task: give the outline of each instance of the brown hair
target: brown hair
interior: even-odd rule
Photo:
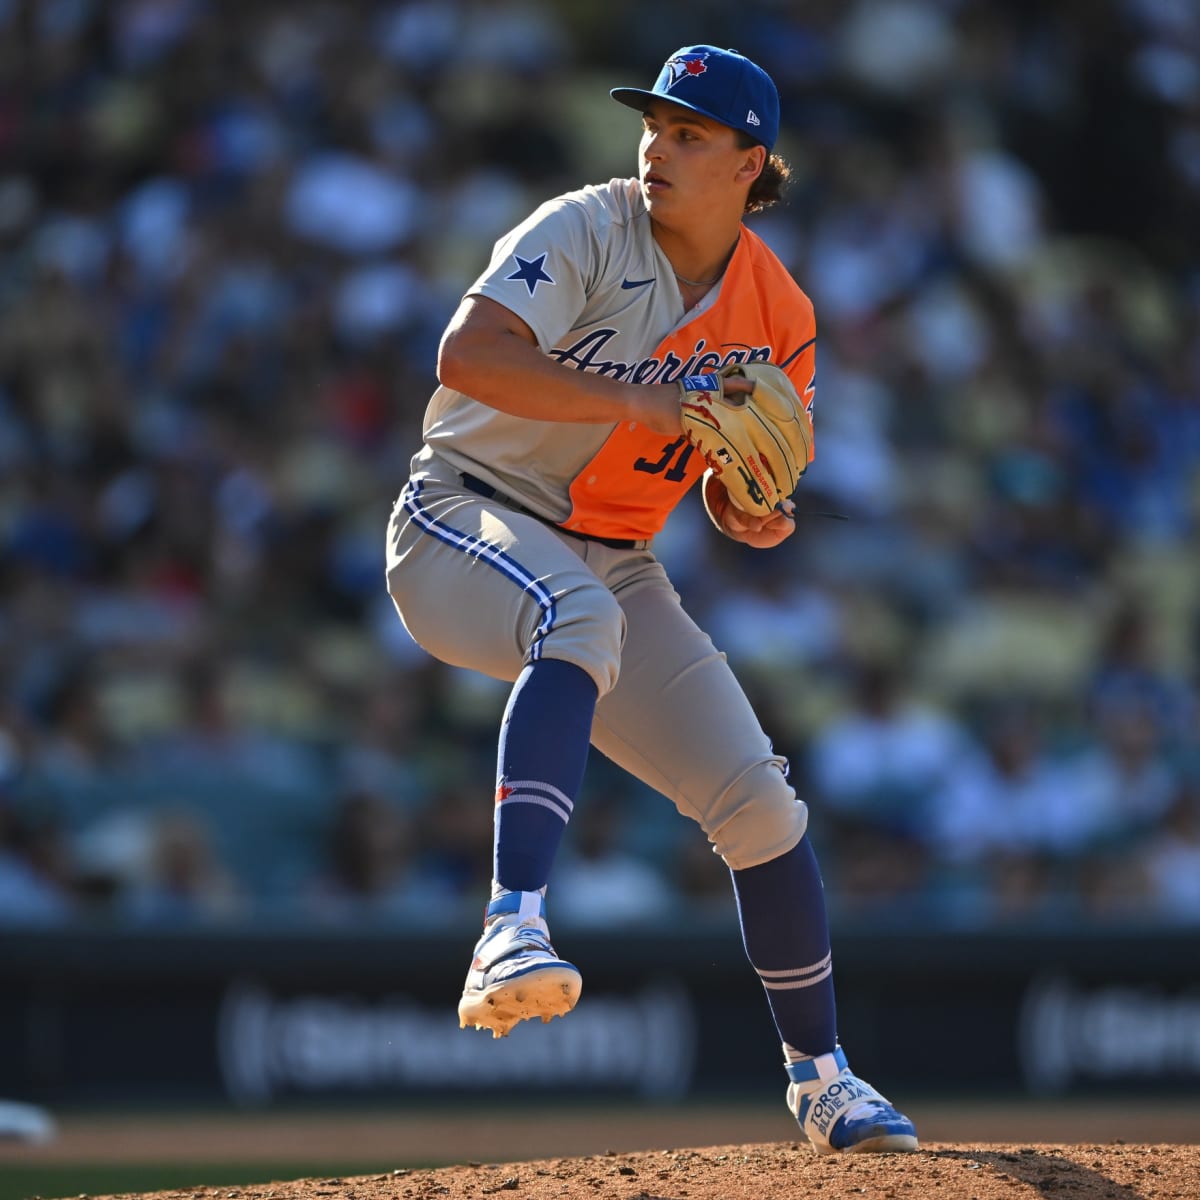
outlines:
[[[781,155],[769,151],[764,167],[749,189],[744,214],[749,215],[763,210],[781,201],[791,175],[791,167]],[[735,131],[738,147],[745,150],[761,144],[744,131]]]

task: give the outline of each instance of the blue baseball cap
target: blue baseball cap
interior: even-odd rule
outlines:
[[[780,107],[777,90],[768,73],[735,50],[705,45],[683,47],[668,58],[651,90],[626,87],[612,89],[609,94],[622,104],[644,111],[648,102],[656,98],[668,100],[747,134],[771,151],[778,136]]]

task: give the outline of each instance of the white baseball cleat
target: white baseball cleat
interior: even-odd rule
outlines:
[[[859,1079],[849,1070],[844,1052],[839,1046],[833,1053],[787,1065],[787,1072],[791,1081],[787,1093],[787,1103],[816,1152],[820,1154],[863,1152],[910,1152],[919,1149],[914,1124],[870,1085]]]
[[[458,1007],[460,1027],[491,1031],[494,1038],[506,1037],[514,1026],[525,1019],[539,1018],[545,1023],[572,1010],[580,997],[582,984],[580,970],[559,958],[550,943],[543,899],[538,893],[510,892],[489,903],[483,931],[476,947]]]

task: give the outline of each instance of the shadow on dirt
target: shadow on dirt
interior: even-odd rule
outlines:
[[[1059,1200],[1069,1197],[1091,1200],[1141,1200],[1141,1192],[1129,1185],[1116,1182],[1100,1170],[1093,1169],[1044,1149],[1023,1148],[1015,1151],[986,1150],[939,1150],[932,1153],[934,1157],[944,1160],[958,1160],[964,1171],[987,1171],[996,1179],[1011,1178],[1034,1188],[1043,1196]]]

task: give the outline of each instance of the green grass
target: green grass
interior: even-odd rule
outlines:
[[[273,1181],[306,1178],[339,1178],[390,1173],[396,1164],[374,1165],[367,1163],[319,1163],[299,1166],[295,1163],[213,1164],[169,1164],[25,1165],[0,1162],[0,1200],[27,1200],[36,1196],[45,1200],[151,1192],[172,1189],[262,1184]]]

